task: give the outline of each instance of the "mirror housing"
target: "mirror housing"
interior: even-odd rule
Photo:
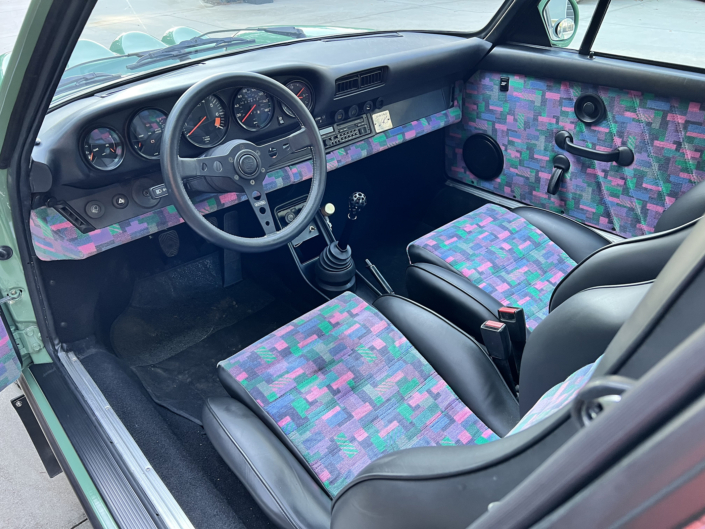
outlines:
[[[547,33],[552,45],[556,47],[565,47],[570,45],[574,38],[577,32],[579,17],[579,12],[576,0],[541,0],[538,6]]]

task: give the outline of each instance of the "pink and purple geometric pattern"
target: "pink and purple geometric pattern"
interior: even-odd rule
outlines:
[[[83,259],[95,254],[179,224],[183,222],[173,206],[169,206],[89,233],[83,234],[53,208],[41,207],[31,212],[30,223],[34,249],[39,259],[46,261]],[[461,82],[456,84],[454,105],[449,109],[394,128],[327,154],[327,170],[331,171],[426,134],[460,121],[463,91]],[[298,164],[268,173],[264,181],[264,188],[268,192],[311,178],[313,173],[311,161]],[[205,215],[248,199],[244,193],[227,193],[202,199],[194,206]]]
[[[492,204],[488,204],[410,243],[433,253],[479,288],[487,292],[505,306],[523,307],[528,330],[533,330],[547,315],[551,294],[560,281],[576,264],[566,253],[538,229],[521,217],[502,207]]]
[[[506,435],[511,435],[526,429],[553,414],[574,400],[577,393],[589,380],[596,368],[602,356],[597,361],[582,368],[572,374],[563,382],[556,385],[545,393],[510,432]]]
[[[368,464],[382,455],[406,448],[425,446],[482,444],[499,438],[464,405],[446,383],[397,329],[378,311],[353,294],[346,292],[288,325],[269,335],[220,364],[252,397],[277,424],[308,463],[330,494],[334,496]]]
[[[510,75],[509,92],[500,92],[499,87],[501,73],[477,72],[466,84],[462,123],[448,129],[446,140],[447,173],[450,177],[538,207],[565,214],[579,221],[629,237],[652,233],[659,217],[673,202],[705,177],[705,104],[650,94],[586,84],[516,75]],[[500,178],[489,182],[479,180],[469,172],[463,160],[462,149],[464,141],[473,133],[486,133],[497,140],[505,154],[504,170]],[[566,153],[555,145],[555,133],[563,129],[570,131],[578,145],[607,151],[619,146],[627,146],[633,149],[636,159],[632,166],[622,167],[612,163],[598,162]],[[605,121],[588,127],[576,118],[573,108],[577,97],[585,93],[598,94],[607,106]],[[558,153],[570,158],[571,167],[557,195],[548,195],[546,189],[552,170],[552,159]]]
[[[0,320],[0,392],[19,378],[21,371],[21,365],[13,346],[4,323]]]

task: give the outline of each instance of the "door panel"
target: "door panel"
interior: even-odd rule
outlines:
[[[4,318],[0,319],[0,392],[19,378],[21,371],[21,365],[13,342],[10,336]]]
[[[538,207],[565,214],[579,221],[629,237],[651,233],[660,215],[680,196],[705,177],[705,105],[694,101],[584,83],[514,74],[509,74],[509,90],[503,93],[499,87],[501,74],[497,72],[479,71],[466,83],[462,122],[449,128],[446,138],[447,171],[450,177]],[[463,143],[473,133],[485,133],[495,138],[504,152],[504,170],[498,179],[489,182],[478,180],[467,168],[463,160]],[[633,149],[636,160],[628,167],[576,157],[558,148],[554,140],[556,132],[564,129],[572,133],[575,144],[605,151],[624,145]],[[577,97],[585,93],[599,94],[607,108],[607,117],[597,125],[586,125],[578,120],[573,109]],[[552,160],[556,154],[566,155],[572,164],[557,195],[548,195],[546,189],[553,167]]]

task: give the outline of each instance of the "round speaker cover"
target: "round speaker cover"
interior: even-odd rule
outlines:
[[[494,138],[486,134],[480,133],[476,133],[469,137],[465,142],[463,146],[463,159],[469,171],[479,179],[487,181],[493,180],[499,177],[502,173],[504,162],[504,156],[501,148]]]
[[[580,95],[577,99],[574,106],[574,111],[578,119],[584,123],[589,124],[595,124],[600,122],[606,117],[606,108],[604,103],[600,97],[595,94],[588,93]]]

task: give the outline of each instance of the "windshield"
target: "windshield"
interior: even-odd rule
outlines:
[[[322,2],[318,0],[142,0],[99,0],[90,17],[71,58],[54,97],[55,102],[107,83],[180,63],[249,48],[298,39],[375,31],[420,30],[446,32],[473,32],[485,27],[504,0],[367,0]]]

